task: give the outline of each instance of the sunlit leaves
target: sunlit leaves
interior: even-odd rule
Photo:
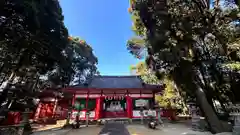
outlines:
[[[180,97],[177,91],[174,86],[174,82],[168,78],[165,78],[163,82],[164,82],[165,86],[166,86],[162,94],[156,97],[156,101],[158,102],[161,107],[166,108],[176,108],[180,109],[181,107],[178,101],[180,100]]]
[[[146,46],[146,42],[143,38],[139,37],[135,37],[131,38],[130,40],[128,40],[127,44],[127,48],[130,52],[132,54],[137,58],[140,59],[145,58],[145,57],[147,54]]]
[[[75,72],[75,73],[72,78],[72,83],[70,84],[83,84],[90,76],[90,78],[97,73],[97,65],[98,61],[97,57],[93,54],[93,50],[89,44],[84,40],[79,38],[80,37],[71,37],[69,45],[71,51],[70,53],[72,56],[72,66],[71,66]]]
[[[176,68],[188,69],[190,70],[194,67],[204,69],[202,73],[204,77],[210,79],[209,82],[215,82],[222,83],[219,78],[223,77],[219,73],[224,72],[224,71],[219,70],[216,65],[220,65],[224,63],[230,63],[223,66],[234,69],[238,69],[238,64],[233,61],[239,61],[239,43],[236,43],[239,36],[239,9],[235,7],[225,7],[222,9],[219,5],[219,1],[215,3],[214,9],[209,9],[209,1],[205,0],[200,1],[186,0],[169,0],[165,9],[153,4],[151,0],[143,0],[141,1],[132,1],[131,8],[132,6],[133,25],[135,28],[135,32],[137,36],[144,37],[141,43],[135,42],[128,42],[128,49],[135,51],[130,51],[134,56],[138,56],[141,49],[143,47],[147,48],[148,54],[151,61],[148,60],[147,64],[158,73],[163,69],[168,71],[167,73],[171,74]],[[191,83],[185,82],[180,82],[188,85]],[[155,65],[160,62],[159,66]],[[211,85],[207,83],[204,85]],[[189,63],[187,64],[181,64],[183,63]],[[217,89],[217,86],[213,86]]]
[[[166,87],[163,91],[161,95],[157,96],[156,96],[155,100],[158,102],[161,107],[168,108],[179,108],[179,103],[176,101],[179,101],[180,97],[177,91],[174,86],[174,82],[165,76],[163,80],[159,80],[155,74],[148,69],[146,63],[144,62],[140,62],[135,65],[130,66],[130,70],[133,71],[135,71],[135,75],[139,75],[143,81],[143,82],[147,84],[160,85],[164,84]]]
[[[131,15],[132,25],[132,29],[134,33],[138,36],[145,36],[146,32],[146,28],[145,28],[143,23],[142,22],[138,12],[136,11],[131,11]]]
[[[237,63],[231,63],[223,64],[222,66],[229,69],[233,71],[239,71],[240,69],[240,62],[235,62]]]

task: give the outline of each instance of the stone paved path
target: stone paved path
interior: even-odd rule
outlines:
[[[130,135],[130,132],[129,134],[128,130],[124,124],[116,123],[107,123],[100,132],[99,135]]]
[[[69,134],[66,135],[99,135],[97,134],[101,131],[102,127],[98,126],[92,126],[88,127],[84,127],[79,129],[74,129],[67,133]]]

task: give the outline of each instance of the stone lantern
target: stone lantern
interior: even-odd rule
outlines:
[[[198,113],[199,110],[198,109],[197,105],[193,102],[189,102],[188,105],[191,116],[191,121],[192,119],[191,123],[193,131],[194,130],[200,130],[201,129],[200,126],[200,117]]]
[[[89,123],[89,118],[90,112],[87,108],[86,115],[86,127],[88,127]]]
[[[233,135],[240,135],[240,104],[235,104],[231,106],[230,109],[231,110],[230,114],[232,117],[234,121],[233,130]]]
[[[159,123],[162,124],[163,124],[163,122],[161,116],[163,108],[160,106],[158,105],[160,104],[156,104],[155,106],[157,114],[158,120]]]
[[[18,131],[18,134],[21,135],[25,134],[27,132],[31,131],[31,127],[29,121],[29,114],[31,113],[28,108],[27,109],[26,108],[24,112],[22,112],[22,118],[23,118],[21,122],[20,123],[20,127]]]
[[[144,118],[144,114],[142,106],[140,109],[140,113],[139,111],[141,118],[141,124],[144,124],[143,120]]]

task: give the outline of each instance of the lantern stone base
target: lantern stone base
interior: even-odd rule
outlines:
[[[130,125],[133,121],[131,120],[133,119],[130,119],[128,121]]]
[[[233,135],[240,135],[240,126],[233,126]]]
[[[192,130],[197,131],[202,131],[200,132],[207,131],[207,124],[204,118],[202,117],[198,117],[200,118],[195,118],[195,120],[192,120]]]

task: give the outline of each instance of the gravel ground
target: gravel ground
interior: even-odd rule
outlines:
[[[196,132],[192,131],[188,126],[184,124],[179,123],[177,124],[165,124],[163,128],[159,128],[155,130],[150,129],[145,126],[141,125],[127,125],[126,127],[130,135],[211,135],[210,133]],[[74,130],[70,131],[67,135],[78,135],[82,134],[87,135],[99,135],[100,131],[101,131],[102,127],[86,127],[88,128],[77,129],[79,130]],[[117,131],[121,131],[122,126],[118,126],[117,123],[115,129],[113,124],[109,124],[111,125],[110,130],[113,133],[109,133],[106,129],[105,131],[100,133],[103,135],[115,135],[114,132]],[[124,133],[123,135],[125,135]],[[224,135],[226,135],[225,133]],[[123,129],[122,130],[123,132]]]
[[[53,130],[51,130],[43,131],[35,132],[31,135],[65,135],[71,130],[69,129],[57,129]]]
[[[126,127],[130,135],[212,135],[211,133],[207,132],[197,132],[193,131],[185,124],[180,123],[174,124],[168,123],[163,125],[165,126],[154,130],[150,129],[145,126],[141,125],[127,125]],[[61,129],[52,131],[38,132],[37,132],[31,135],[99,135],[100,132],[103,128],[103,126],[91,126],[89,127],[83,127],[79,129],[75,129],[69,130]],[[113,133],[109,133],[110,130],[110,132],[121,131],[121,129],[120,129],[122,126],[116,124],[116,126],[113,125],[113,124],[109,124],[112,126],[109,126],[111,129],[105,132],[101,132],[105,135],[114,135]],[[230,133],[222,133],[218,135],[233,135]]]
[[[192,131],[192,130],[184,125],[176,124],[165,124],[164,127],[159,127],[158,129],[154,130],[150,129],[145,126],[139,125],[131,125],[127,126],[128,130],[129,131],[131,135],[196,135],[194,134],[198,135],[200,133],[196,134],[197,132]],[[205,134],[200,134],[203,135],[210,135],[207,133],[203,133]]]
[[[158,129],[154,130],[150,129],[145,126],[139,125],[129,125],[127,126],[128,130],[129,131],[131,135],[213,135],[209,132],[204,132],[192,131],[190,127],[185,124],[179,123],[174,124],[168,123],[163,125],[165,126],[163,127],[158,127]],[[232,133],[221,133],[219,134],[215,134],[218,135],[232,135]]]
[[[104,124],[106,125],[104,126],[99,134],[100,135],[130,135],[129,131],[128,130],[124,124],[118,123],[106,123],[108,124]]]
[[[103,127],[97,126],[91,126],[89,127],[85,127],[78,129],[74,129],[67,133],[69,134],[66,135],[98,135],[102,128]]]

